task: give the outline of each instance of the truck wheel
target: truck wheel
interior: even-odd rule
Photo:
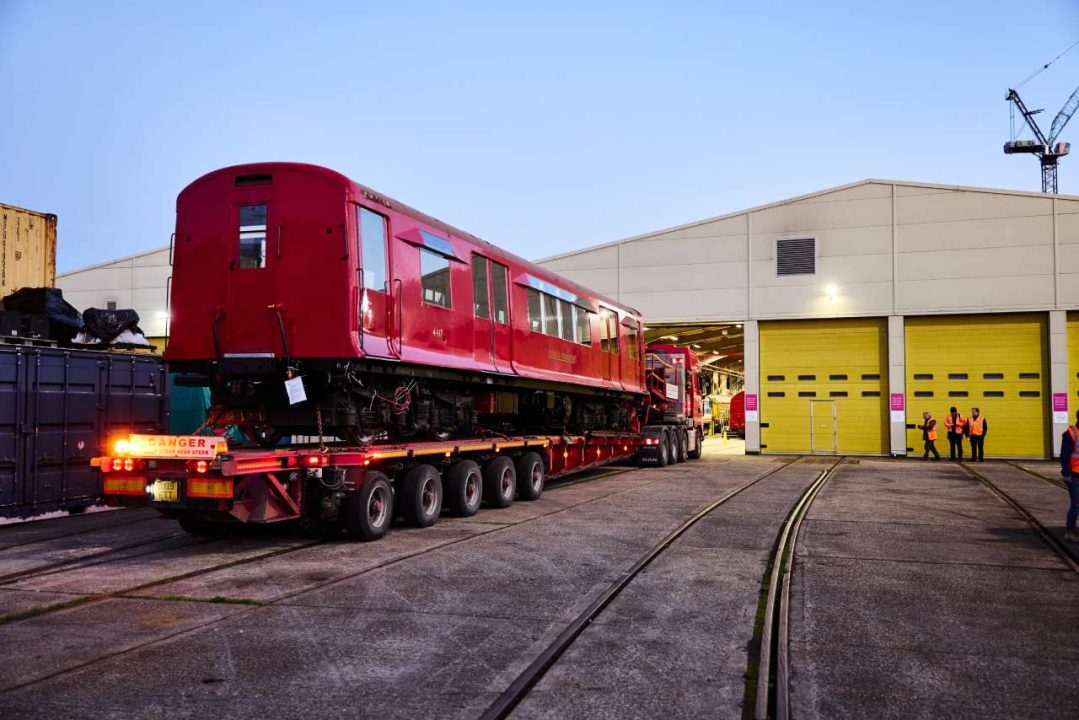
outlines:
[[[532,501],[539,499],[543,491],[545,482],[545,467],[542,459],[537,453],[529,452],[518,458],[515,465],[516,473],[517,495],[521,500]]]
[[[441,513],[443,494],[441,478],[437,470],[432,465],[417,465],[406,472],[402,484],[400,499],[404,516],[410,523],[418,527],[428,527],[434,524]]]
[[[503,456],[498,456],[487,461],[483,470],[485,493],[489,506],[497,508],[505,508],[512,504],[516,490],[516,475],[514,465],[510,458]]]
[[[473,516],[479,510],[483,497],[483,480],[479,465],[475,462],[470,460],[462,460],[453,464],[446,473],[445,480],[445,488],[447,504],[454,515],[465,517]]]
[[[678,442],[675,433],[669,433],[667,436],[669,464],[673,465],[678,462]]]
[[[686,461],[688,458],[688,436],[686,432],[680,430],[676,432],[678,457],[677,462],[681,463]]]
[[[376,540],[385,535],[389,528],[393,517],[393,495],[389,481],[383,473],[375,471],[365,473],[361,489],[345,498],[342,504],[341,512],[345,526],[350,536],[366,541]]]
[[[688,451],[688,459],[699,459],[702,453],[703,437],[702,431],[696,430],[694,434],[696,442],[694,449]]]
[[[663,431],[658,439],[658,443],[656,447],[657,459],[657,467],[664,467],[668,465],[670,460],[668,435],[666,431]]]

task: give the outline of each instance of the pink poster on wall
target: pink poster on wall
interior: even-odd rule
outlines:
[[[891,421],[900,423],[905,422],[905,395],[902,393],[890,393],[890,399]]]
[[[745,398],[745,418],[746,422],[759,422],[758,405],[758,394],[746,393]]]
[[[1056,424],[1069,424],[1068,409],[1068,397],[1067,393],[1052,393],[1053,421]]]

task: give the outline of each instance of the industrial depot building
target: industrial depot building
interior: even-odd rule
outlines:
[[[940,423],[953,404],[966,416],[973,405],[981,408],[988,421],[987,456],[1044,458],[1056,452],[1070,415],[1079,409],[1079,311],[1079,278],[1079,197],[883,180],[868,180],[545,259],[540,264],[639,310],[648,322],[648,340],[671,336],[699,351],[710,367],[745,378],[747,452],[921,456],[920,413],[930,410]],[[143,329],[160,347],[165,342],[169,248],[164,247],[59,275],[56,283],[77,307],[135,307],[143,318]],[[939,448],[947,449],[942,427]]]
[[[922,455],[921,414],[928,410],[939,420],[944,450],[943,418],[953,404],[966,416],[972,406],[980,407],[988,422],[987,456],[1044,458],[1059,451],[1059,438],[1079,405],[1079,312],[1079,270],[1079,197],[884,180],[867,180],[548,258],[539,264],[639,309],[649,324],[649,339],[666,336],[700,346],[706,360],[742,370],[742,357],[729,343],[744,331],[747,452]]]

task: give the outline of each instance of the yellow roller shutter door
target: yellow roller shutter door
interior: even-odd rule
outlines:
[[[845,319],[839,320],[760,322],[760,414],[762,451],[768,453],[806,453],[887,454],[889,449],[887,399],[887,327],[885,319]]]
[[[907,318],[905,322],[908,446],[915,454],[922,451],[921,433],[915,427],[923,411],[933,412],[939,423],[938,449],[947,456],[948,444],[943,425],[949,407],[954,406],[967,418],[973,405],[980,408],[990,427],[985,444],[986,456],[1042,458],[1048,456],[1048,421],[1047,323],[1044,314],[1001,314]],[[965,453],[969,453],[969,442],[964,440]]]

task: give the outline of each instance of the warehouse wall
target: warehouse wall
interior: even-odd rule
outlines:
[[[140,327],[148,337],[165,336],[167,304],[166,290],[167,280],[171,273],[169,262],[169,249],[165,247],[138,255],[130,256],[98,265],[82,268],[57,276],[56,286],[62,289],[66,300],[81,311],[91,307],[106,308],[108,301],[115,301],[120,309],[134,308],[140,316]]]
[[[1079,198],[1051,197],[1039,194],[871,180],[540,261],[542,265],[638,308],[651,322],[879,316],[949,312],[995,312],[1066,308],[1079,304]],[[776,240],[797,237],[815,237],[817,265],[814,275],[776,276]],[[827,286],[835,286],[836,293],[829,298]]]

